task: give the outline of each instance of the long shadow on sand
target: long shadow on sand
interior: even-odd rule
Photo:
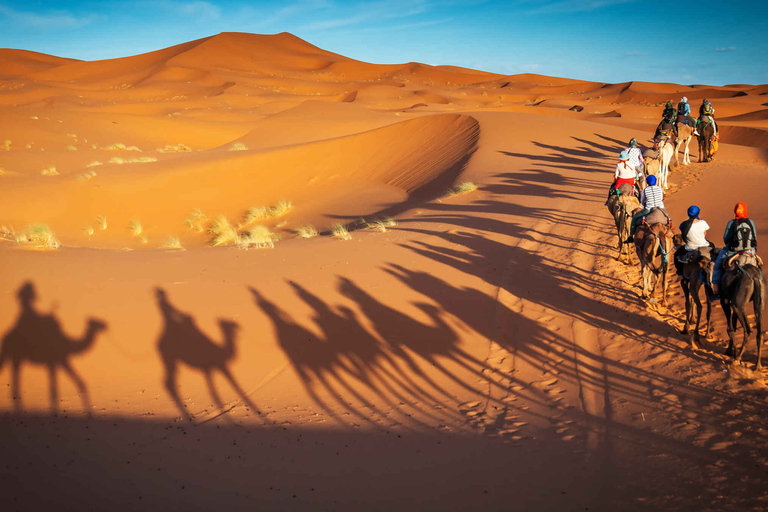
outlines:
[[[163,330],[156,345],[165,370],[164,385],[181,413],[191,422],[194,418],[187,409],[179,393],[177,380],[178,368],[181,363],[203,374],[209,391],[221,414],[227,411],[213,381],[213,373],[216,371],[223,375],[237,393],[240,400],[251,410],[260,415],[259,410],[244,391],[231,372],[228,365],[236,356],[236,337],[239,326],[235,322],[219,319],[219,325],[222,332],[223,343],[219,344],[212,340],[198,328],[192,316],[180,311],[171,304],[164,289],[159,288],[155,290],[159,309],[163,318]]]
[[[28,281],[21,286],[17,293],[20,309],[20,314],[15,324],[3,338],[0,350],[0,370],[7,360],[11,367],[11,394],[16,412],[22,412],[22,403],[20,390],[21,364],[25,362],[48,367],[50,407],[52,413],[58,413],[58,399],[57,370],[62,369],[74,383],[82,399],[85,413],[90,414],[91,408],[88,390],[83,380],[73,367],[71,361],[72,356],[84,354],[92,348],[98,334],[107,328],[107,324],[100,320],[92,318],[88,320],[85,333],[80,339],[72,338],[64,333],[56,316],[52,314],[44,314],[37,311],[34,304],[37,299],[37,294],[34,284]]]

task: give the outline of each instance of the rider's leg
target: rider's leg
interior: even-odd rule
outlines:
[[[719,295],[719,285],[722,277],[724,261],[727,258],[728,252],[727,248],[723,248],[720,252],[713,266],[712,279],[713,291],[715,295]]]

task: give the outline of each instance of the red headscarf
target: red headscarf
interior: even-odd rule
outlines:
[[[744,219],[748,217],[747,212],[747,205],[744,203],[738,202],[740,203],[737,203],[734,209],[734,214],[735,212],[736,219]]]

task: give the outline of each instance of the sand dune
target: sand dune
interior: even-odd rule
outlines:
[[[768,148],[765,85],[608,84],[529,74],[506,76],[450,66],[364,63],[324,50],[293,36],[226,33],[131,57],[86,63],[19,50],[0,50],[0,319],[0,432],[12,508],[116,508],[317,509],[645,510],[764,509],[766,375],[755,371],[754,337],[740,367],[723,355],[727,336],[720,308],[713,312],[715,330],[701,351],[692,351],[682,328],[683,303],[679,284],[672,282],[669,308],[640,300],[638,267],[616,262],[616,230],[603,205],[619,153],[634,136],[646,147],[667,100],[714,100],[722,141],[715,162],[672,167],[666,208],[677,225],[690,204],[698,204],[717,244],[736,201],[747,201],[761,240],[768,235],[768,214],[762,205]],[[242,236],[259,224],[283,237],[255,248],[210,247],[212,221],[222,214]],[[46,251],[26,237],[45,223],[63,245]],[[268,207],[284,200],[293,205],[275,217],[245,220],[248,208]],[[301,239],[293,230],[311,224],[320,235]],[[330,236],[334,222],[350,228],[347,238]],[[16,390],[12,360],[22,368]]]

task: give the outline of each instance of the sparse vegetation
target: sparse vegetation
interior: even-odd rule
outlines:
[[[197,208],[191,212],[185,220],[184,223],[189,229],[200,232],[204,232],[204,224],[209,218],[203,213],[201,209]]]
[[[12,241],[16,243],[30,245],[39,248],[54,250],[59,248],[61,244],[47,225],[43,224],[34,224],[27,227],[25,231],[18,233],[12,228],[5,226],[0,227],[0,236],[4,239]]]
[[[283,200],[269,207],[254,207],[247,210],[244,216],[242,225],[245,226],[258,220],[270,218],[276,218],[286,214],[293,206],[290,201]]]
[[[300,226],[294,229],[293,232],[297,237],[302,238],[312,238],[318,236],[318,232],[313,225],[306,225],[304,226]]]
[[[92,167],[104,165],[99,161],[94,161],[86,165],[86,168],[90,168]]]
[[[77,151],[77,147],[70,145],[71,146],[67,146],[66,149],[68,151]]]
[[[142,152],[137,146],[127,146],[122,143],[116,143],[105,147],[102,149],[109,151],[133,151]]]
[[[236,142],[232,144],[228,150],[231,151],[241,151],[248,150],[248,148],[244,143],[240,142]]]
[[[7,151],[9,151],[11,147],[12,141],[10,140],[5,140],[2,146],[0,146],[0,149]]]
[[[133,236],[139,236],[143,233],[143,228],[141,224],[138,220],[132,220],[130,223],[129,227],[130,231]]]
[[[456,195],[467,193],[477,190],[477,185],[471,182],[463,182],[448,190],[447,195],[451,196]]]
[[[60,175],[57,171],[55,166],[51,166],[41,171],[41,174],[47,176],[51,176]]]
[[[108,226],[106,217],[104,216],[98,216],[96,220],[97,224],[102,230],[106,230]]]
[[[142,163],[147,163],[156,162],[157,160],[156,158],[152,157],[125,158],[122,157],[113,157],[109,159],[108,163],[113,164],[119,164]]]
[[[237,243],[238,247],[245,249],[253,247],[258,248],[274,248],[274,243],[280,239],[280,236],[270,231],[268,227],[259,224],[240,237]]]
[[[179,239],[179,238],[173,236],[169,236],[162,245],[161,248],[166,249],[171,249],[182,250],[184,249]]]
[[[86,181],[91,179],[97,175],[96,171],[91,171],[86,173],[78,175],[76,179],[78,180],[76,181]]]
[[[83,228],[84,233],[88,236],[90,236],[94,234],[94,228],[91,226],[87,226]]]
[[[397,222],[393,218],[389,217],[385,217],[381,219],[375,219],[369,222],[365,222],[365,226],[379,232],[386,232],[386,228],[396,226]]]
[[[162,148],[158,148],[157,151],[161,153],[187,152],[191,152],[192,150],[191,148],[183,144],[177,144],[175,145],[166,145]]]
[[[222,215],[213,220],[208,229],[211,238],[210,242],[212,246],[226,245],[232,243],[238,243],[240,237],[235,227],[231,225],[229,221]]]
[[[352,238],[348,231],[346,227],[340,223],[336,223],[331,226],[331,234],[335,237],[344,240],[348,240]]]
[[[8,173],[5,169],[1,168],[0,169],[0,176],[5,175],[9,174]]]

